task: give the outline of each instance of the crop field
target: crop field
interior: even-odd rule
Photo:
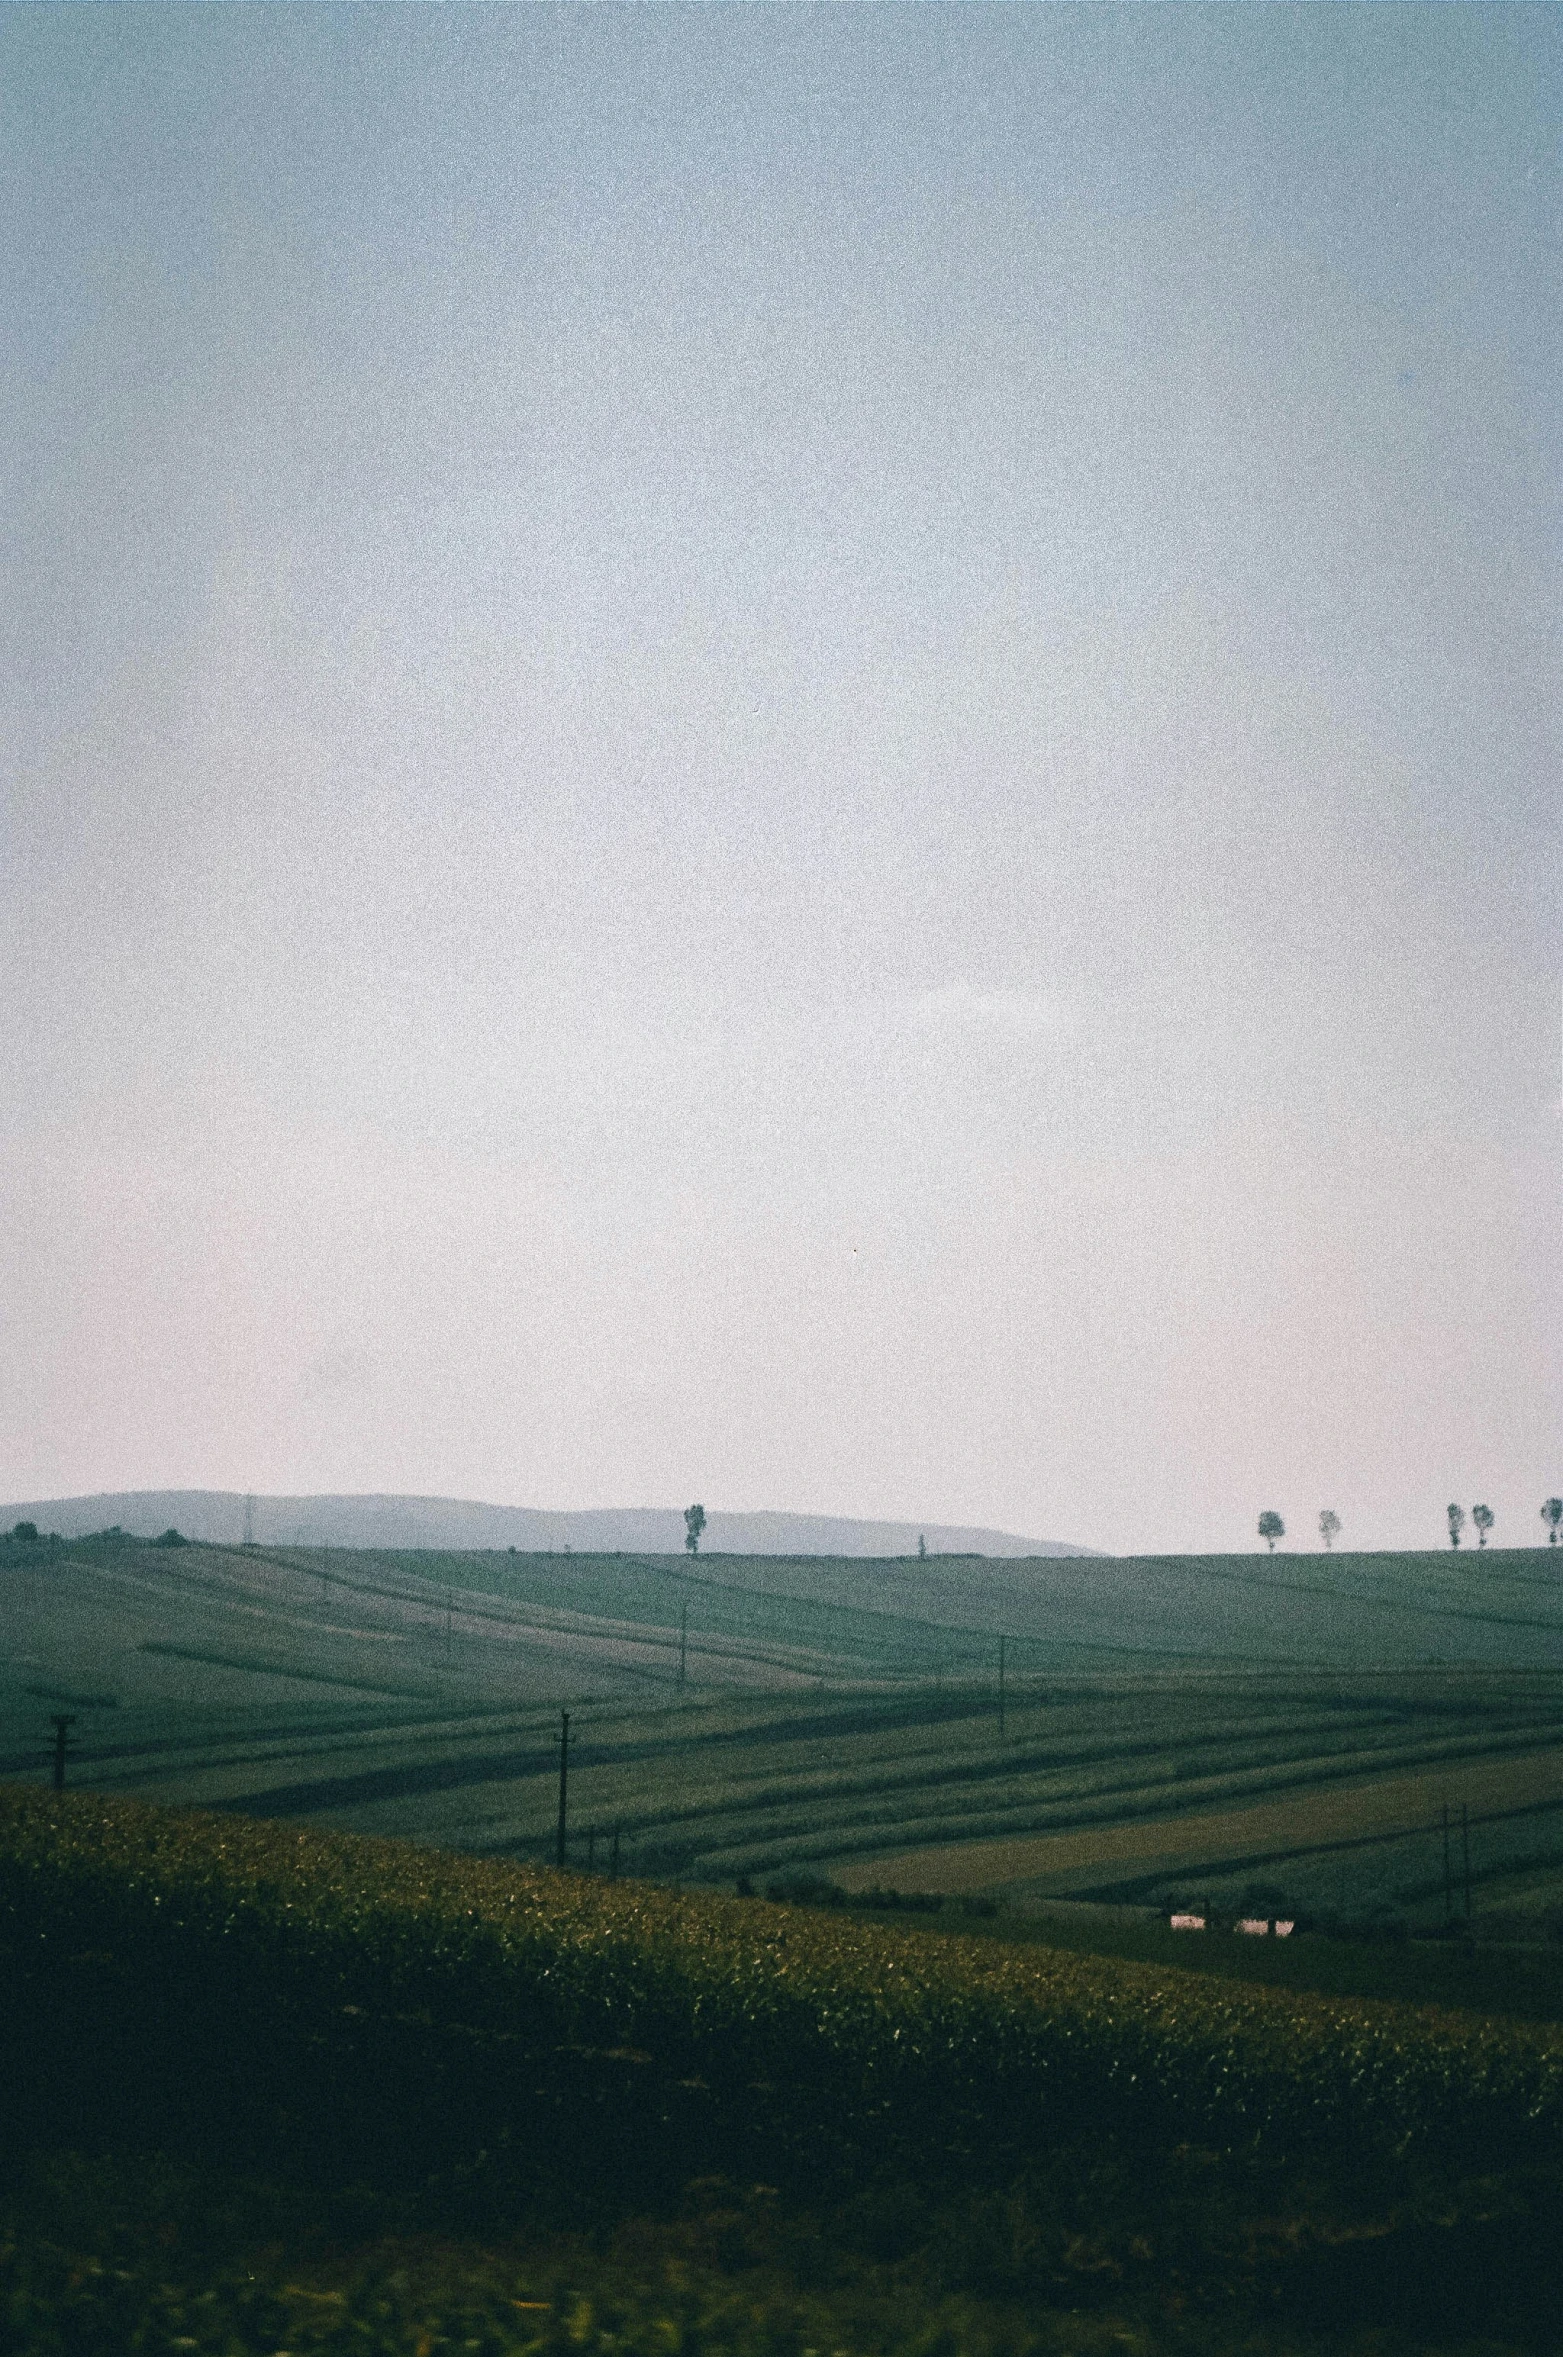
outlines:
[[[1281,2351],[1545,2348],[1559,2283],[1552,2237],[1563,2112],[1563,2028],[1262,1989],[1051,1949],[903,1932],[790,1909],[268,1824],[0,1787],[0,2065],[8,2090],[8,2144],[0,2162],[0,2349],[273,2357],[281,2350],[547,2352],[904,2352]]]
[[[1438,1920],[1450,1907],[1463,1921],[1466,1877],[1483,1919],[1558,1908],[1563,1857],[1563,1747],[1494,1758],[1454,1753],[1415,1772],[1319,1786],[1241,1809],[1202,1809],[1173,1818],[928,1848],[845,1865],[835,1877],[849,1893],[885,1883],[909,1891],[1002,1896],[1015,1904],[1057,1898],[1208,1904],[1223,1915],[1237,1914],[1251,1892],[1274,1913],[1341,1911],[1360,1918],[1397,1905]],[[1450,1811],[1447,1861],[1444,1810]]]
[[[658,2065],[699,2097],[726,2085],[745,2112],[775,2111],[770,2133],[817,2171],[837,2143],[851,2168],[860,2138],[920,2137],[935,2120],[953,2143],[1001,2094],[1015,2138],[1049,2134],[1076,2112],[1160,2121],[1236,2149],[1259,2135],[1300,2152],[1342,2141],[1400,2152],[1455,2137],[1471,2150],[1552,2147],[1563,2124],[1563,2029],[1387,2012],[1190,1979],[1173,1985],[1142,1967],[956,1939],[917,1942],[898,1932],[707,1894],[692,1895],[344,1836],[0,1787],[0,1914],[12,1955],[31,1959],[44,1997],[72,1958],[122,1989],[160,1993],[213,1973],[254,2002],[402,2025],[460,2022],[474,2033],[519,2040],[526,2074],[551,2050],[611,2063],[610,2079]],[[752,2131],[700,2101],[685,2107],[713,2139]]]
[[[1072,1899],[1154,1906],[1185,1898],[1361,1924],[1432,1926],[1469,1907],[1474,1928],[1532,1937],[1563,1923],[1563,1649],[1563,1587],[1545,1550],[1462,1557],[897,1562],[362,1553],[153,1545],[107,1539],[1,1549],[0,1774],[43,1780],[52,1713],[71,1715],[69,1780],[98,1790],[300,1820],[521,1859],[554,1855],[560,1710],[572,1712],[568,1861],[714,1886],[814,1872],[844,1885],[993,1894],[1015,1909]],[[1287,1660],[1305,1610],[1338,1649],[1347,1592],[1391,1658]],[[1473,1657],[1428,1660],[1458,1629]],[[1443,1810],[1458,1826],[1446,1878]],[[1097,1640],[1105,1617],[1119,1630],[1118,1651]]]

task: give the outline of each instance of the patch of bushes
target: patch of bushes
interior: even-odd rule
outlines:
[[[923,1914],[937,1914],[943,1911],[945,1900],[942,1894],[910,1892],[905,1894],[894,1888],[874,1886],[860,1893],[857,1904],[872,1912],[907,1912]]]
[[[848,1904],[848,1894],[828,1878],[802,1871],[774,1878],[765,1885],[765,1898],[773,1903],[841,1908]]]
[[[867,1911],[874,1914],[903,1912],[918,1915],[937,1915],[947,1910],[961,1919],[991,1921],[1000,1914],[1000,1904],[996,1898],[978,1894],[947,1895],[921,1892],[903,1892],[894,1887],[874,1886],[862,1892],[849,1892],[829,1878],[804,1871],[772,1878],[765,1885],[764,1896],[771,1903]],[[742,1899],[756,1896],[752,1878],[740,1875],[735,1885],[735,1894]]]

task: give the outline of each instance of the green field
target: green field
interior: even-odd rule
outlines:
[[[1318,1931],[1290,1938],[1260,1940],[1220,1931],[1199,1940],[1171,1930],[1163,1919],[1123,1908],[1063,1907],[1038,1915],[972,1913],[966,1903],[945,1901],[931,1909],[902,1897],[895,1905],[815,1892],[803,1903],[846,1908],[861,1920],[917,1927],[923,1936],[956,1936],[1020,1947],[1033,1944],[1186,1973],[1344,1999],[1367,1998],[1418,2007],[1434,2006],[1517,2020],[1563,2023],[1563,1946],[1556,1942],[1527,1944],[1471,1942],[1463,1938],[1394,1940],[1331,1937]]]
[[[0,2351],[196,2351],[199,2357],[281,2357],[281,2352],[732,2352],[884,2351],[885,2357],[1093,2351],[1517,2351],[1555,2347],[1563,2029],[1482,2015],[1324,1998],[1030,1944],[936,1934],[239,1820],[10,1787],[0,1791],[0,2066],[9,2099],[0,2181]]]
[[[101,1542],[0,1549],[9,1654],[0,1660],[0,1773],[41,1779],[51,1711],[74,1712],[71,1779],[102,1790],[304,1820],[521,1859],[553,1855],[559,1709],[573,1713],[569,1861],[624,1870],[713,1886],[811,1871],[845,1883],[996,1896],[1013,1912],[1084,1901],[1150,1909],[1177,1902],[1357,1927],[1436,1929],[1451,1912],[1488,1937],[1547,1938],[1563,1921],[1563,1590],[1546,1550],[1439,1557],[880,1562],[606,1557],[411,1556]],[[1389,1648],[1387,1658],[1340,1658],[1342,1631]],[[1310,1632],[1336,1653],[1287,1658]],[[1097,1641],[1107,1619],[1125,1642],[1114,1654]],[[1459,1640],[1469,1657],[1426,1659]]]

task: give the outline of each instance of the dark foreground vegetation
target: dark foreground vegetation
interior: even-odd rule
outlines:
[[[1205,1935],[1171,1930],[1167,1918],[1125,1908],[1056,1909],[1039,1914],[1010,1911],[992,1898],[900,1892],[891,1886],[850,1894],[823,1876],[775,1877],[764,1886],[766,1898],[877,1920],[887,1915],[999,1941],[1009,1947],[1033,1945],[1326,1996],[1380,2000],[1416,2007],[1432,2006],[1536,2022],[1563,2023],[1563,1945],[1556,1937],[1520,1944],[1475,1940],[1463,1919],[1451,1919],[1440,1935],[1409,1937],[1403,1925],[1357,1932],[1304,1930],[1301,1937],[1252,1939],[1218,1922]],[[1256,1895],[1251,1912],[1266,1904]]]
[[[16,1788],[0,1792],[0,2078],[9,2093],[0,2254],[0,2349],[81,2357],[131,2350],[209,2353],[519,2351],[928,2352],[1555,2348],[1555,2226],[1563,2180],[1563,2032],[1542,2024],[1310,1996],[1167,1968],[520,1868],[341,1836]]]

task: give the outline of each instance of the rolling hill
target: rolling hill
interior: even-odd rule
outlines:
[[[1146,1901],[1170,1881],[1238,1890],[1266,1859],[1303,1904],[1439,1908],[1445,1901],[1444,1857],[1429,1829],[1444,1804],[1469,1806],[1476,1883],[1507,1908],[1550,1909],[1563,1865],[1563,1580],[1545,1550],[1369,1556],[882,1559],[151,1544],[122,1535],[0,1543],[0,1777],[45,1776],[52,1718],[70,1717],[71,1782],[256,1814],[300,1817],[485,1852],[542,1855],[552,1848],[560,1709],[573,1713],[572,1805],[587,1864],[610,1839],[633,1870],[714,1880],[805,1869],[934,1889]]]
[[[357,1548],[555,1551],[677,1553],[685,1536],[682,1510],[646,1508],[553,1512],[456,1499],[380,1495],[254,1496],[205,1489],[111,1493],[17,1502],[0,1507],[0,1529],[23,1519],[69,1539],[111,1527],[148,1539],[173,1526],[187,1537],[223,1544],[251,1537],[259,1543]],[[1061,1541],[1037,1541],[993,1530],[778,1513],[739,1514],[710,1511],[703,1544],[707,1551],[739,1554],[871,1557],[915,1554],[921,1537],[932,1552],[1028,1558],[1098,1553]]]

